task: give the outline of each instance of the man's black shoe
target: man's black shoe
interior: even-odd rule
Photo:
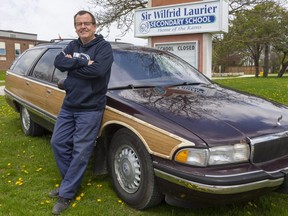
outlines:
[[[70,199],[62,198],[64,197],[59,197],[57,202],[54,206],[52,210],[52,214],[58,215],[64,211],[69,207],[72,200]]]
[[[59,188],[58,188],[51,190],[49,193],[49,197],[53,198],[57,198],[59,195]]]

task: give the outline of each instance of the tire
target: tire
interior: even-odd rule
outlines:
[[[41,126],[36,123],[31,119],[29,111],[25,108],[26,107],[21,106],[20,113],[20,117],[22,129],[23,133],[27,136],[38,136],[43,135],[44,131],[44,130]]]
[[[124,128],[117,131],[113,137],[109,148],[108,161],[109,175],[110,173],[111,180],[117,194],[125,203],[136,209],[142,210],[159,204],[163,200],[163,196],[158,189],[153,168],[152,160],[147,150],[139,138],[129,130]]]

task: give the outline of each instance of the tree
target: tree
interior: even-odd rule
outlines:
[[[230,39],[230,41],[234,41],[234,43],[238,43],[241,50],[238,51],[244,52],[249,51],[250,55],[254,61],[255,71],[255,76],[258,77],[259,75],[259,61],[263,48],[264,48],[262,43],[260,42],[259,37],[261,37],[261,33],[260,33],[258,28],[257,27],[257,23],[258,25],[260,19],[251,13],[251,11],[245,11],[241,12],[237,12],[235,18],[231,23],[230,31],[228,35],[227,35]],[[240,46],[243,45],[245,46]]]
[[[270,66],[270,57],[271,45],[272,41],[277,40],[278,40],[280,34],[280,29],[279,27],[282,19],[283,9],[282,7],[274,2],[266,2],[268,3],[260,4],[261,5],[255,7],[255,10],[262,11],[263,16],[263,20],[262,21],[263,25],[262,27],[264,31],[265,37],[264,39],[263,37],[264,49],[264,63],[263,67],[264,75],[266,78],[268,75],[269,70]]]
[[[282,77],[285,71],[287,70],[288,66],[288,15],[287,11],[284,10],[282,13],[281,20],[279,28],[280,30],[279,37],[275,40],[272,43],[274,47],[274,49],[280,53],[281,53],[282,57],[281,62],[281,67],[278,73],[278,77]]]
[[[239,12],[248,10],[252,8],[258,4],[260,4],[266,2],[271,2],[271,0],[239,0],[230,0],[229,3],[229,14],[232,15]]]
[[[280,34],[279,27],[282,17],[281,15],[283,10],[284,9],[274,2],[268,1],[264,1],[266,2],[256,5],[253,9],[237,12],[235,15],[235,19],[231,20],[230,35],[229,33],[230,39],[236,43],[245,45],[245,48],[242,47],[242,52],[246,52],[247,49],[251,56],[254,61],[255,71],[255,76],[258,77],[259,76],[260,68],[259,61],[264,49],[265,63],[264,77],[268,75],[270,50],[271,45],[271,41],[276,41]]]
[[[222,34],[214,35],[213,40],[213,54],[212,59],[213,71],[216,72],[220,73],[226,71],[226,68],[230,66],[242,66],[246,59],[250,57],[247,57],[247,53],[241,52],[246,48],[243,44],[235,42],[231,36],[230,33],[224,33],[226,34]]]
[[[148,0],[135,0],[131,1],[121,0],[90,0],[89,2],[93,7],[95,10],[94,14],[97,22],[97,31],[99,32],[103,30],[104,29],[108,30],[108,35],[111,24],[115,23],[117,24],[117,28],[121,30],[122,36],[124,35],[131,30],[133,25],[134,19],[134,10],[139,8],[143,8],[147,7]]]

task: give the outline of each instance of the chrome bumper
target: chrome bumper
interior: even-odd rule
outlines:
[[[270,188],[279,186],[283,184],[284,182],[284,177],[272,180],[268,179],[263,180],[254,182],[236,185],[223,186],[219,185],[211,185],[199,183],[187,180],[164,172],[157,169],[154,169],[155,175],[158,177],[170,182],[184,187],[188,189],[210,194],[221,194],[225,195],[230,194],[234,194],[251,191],[263,188]]]

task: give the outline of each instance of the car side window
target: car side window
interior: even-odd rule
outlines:
[[[55,84],[60,80],[65,79],[67,77],[67,73],[69,72],[65,71],[67,72],[62,72],[58,69],[56,68],[54,72],[53,78],[52,79],[52,83],[56,83]]]
[[[27,71],[31,66],[33,62],[37,57],[43,50],[44,49],[31,49],[33,50],[28,50],[24,53],[19,58],[15,63],[16,64],[11,66],[13,72],[20,75],[25,75]]]
[[[50,79],[54,70],[54,62],[56,55],[62,50],[60,49],[48,49],[40,59],[37,63],[31,75],[32,77],[45,81],[50,81]]]

